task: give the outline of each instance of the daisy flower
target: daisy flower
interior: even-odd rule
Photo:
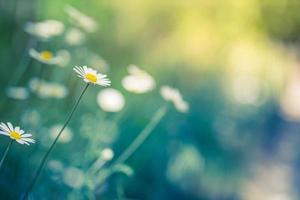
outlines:
[[[86,38],[84,33],[80,30],[76,28],[72,28],[68,30],[65,35],[65,40],[68,44],[72,46],[77,45],[78,45],[82,44],[85,40]]]
[[[113,150],[109,148],[106,148],[102,150],[101,155],[100,157],[105,161],[109,161],[113,159],[114,155],[114,151]]]
[[[11,86],[7,88],[6,89],[5,91],[7,96],[13,99],[19,100],[23,100],[28,98],[29,94],[28,90],[26,89],[28,88],[22,87]]]
[[[87,32],[94,32],[97,30],[98,26],[95,20],[92,18],[84,14],[75,8],[69,5],[68,4],[65,8],[66,13],[68,14],[70,18],[73,23]]]
[[[29,55],[33,58],[45,64],[60,64],[63,60],[61,55],[55,55],[50,51],[47,50],[39,52],[38,51],[34,49],[30,49],[29,51]]]
[[[58,141],[58,142],[63,143],[67,143],[71,141],[73,137],[73,133],[71,129],[68,127],[66,127],[63,133]],[[53,140],[55,140],[56,137],[58,132],[62,129],[63,125],[64,124],[56,124],[58,125],[54,125],[50,128],[49,133],[50,131],[50,138]]]
[[[183,100],[182,96],[178,89],[173,88],[168,86],[162,86],[160,90],[161,95],[165,100],[173,103],[175,107],[179,112],[183,112],[184,113],[188,111],[189,107],[188,103],[187,102]]]
[[[37,23],[31,22],[27,23],[25,26],[25,31],[30,34],[35,36],[43,40],[47,40],[51,38],[52,37],[62,34],[65,28],[63,23],[59,21],[55,20],[45,20],[47,21],[35,22]]]
[[[109,66],[106,60],[100,56],[92,52],[89,52],[88,64],[91,66],[92,66],[101,72],[104,73],[109,71]]]
[[[128,71],[129,75],[125,76],[122,81],[122,84],[123,86],[127,91],[139,94],[148,92],[154,89],[156,85],[154,78],[148,73],[146,71],[142,70],[135,65],[129,65],[128,67]]]
[[[95,70],[86,66],[80,67],[76,66],[72,69],[77,73],[78,77],[82,78],[85,81],[83,82],[95,84],[103,86],[110,86],[111,82],[107,77],[108,76],[100,73],[99,73]]]
[[[17,126],[18,127],[13,127],[13,125],[9,122],[6,123],[6,124],[2,122],[0,125],[0,134],[2,134],[8,136],[13,140],[21,144],[25,144],[28,145],[31,143],[35,143],[35,140],[31,138],[32,136],[33,135],[26,133],[25,135],[24,131]]]
[[[68,95],[68,90],[64,85],[57,83],[48,82],[37,78],[32,78],[29,82],[29,86],[30,90],[36,94],[41,98],[55,98],[59,99],[64,98]]]
[[[107,88],[100,91],[97,96],[97,102],[98,104],[104,111],[109,112],[118,112],[122,110],[125,105],[125,100],[123,95],[122,94],[122,93],[115,89],[109,88]]]

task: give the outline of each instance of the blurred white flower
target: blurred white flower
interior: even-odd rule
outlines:
[[[283,116],[286,120],[293,121],[300,121],[300,106],[299,102],[300,96],[300,77],[299,72],[300,74],[299,66],[297,66],[290,71],[288,77],[287,82],[283,91],[280,98],[280,106]]]
[[[52,38],[50,37],[61,35],[64,30],[64,25],[62,22],[55,20],[45,20],[47,21],[37,22],[36,23],[30,22],[25,25],[25,30],[26,32],[39,38],[42,39],[46,40]]]
[[[39,114],[38,110],[28,109],[29,110],[25,110],[22,112],[21,119],[22,124],[26,124],[28,126],[32,127],[36,127],[40,125],[41,123],[40,124],[41,117],[40,112]]]
[[[67,5],[66,7],[65,5],[65,10],[71,19],[72,23],[73,21],[74,25],[76,25],[88,32],[95,32],[98,26],[94,19],[90,18],[92,17],[87,16],[75,8],[69,5]]]
[[[13,86],[6,88],[6,90],[5,91],[7,96],[14,99],[23,100],[28,98],[29,94],[28,90],[26,89],[28,88],[22,87],[11,87]]]
[[[188,111],[189,109],[189,104],[185,101],[183,99],[181,94],[178,89],[173,88],[168,86],[162,86],[160,90],[160,93],[163,98],[167,101],[172,102],[177,110],[180,112],[184,112],[184,113]]]
[[[140,69],[135,65],[129,65],[128,67],[128,71],[129,75],[128,75],[123,78],[122,83],[123,86],[127,91],[140,94],[141,93],[145,93],[150,91],[154,89],[156,85],[155,81],[152,76],[145,71]]]
[[[32,78],[29,83],[29,88],[30,86],[31,91],[35,92],[40,98],[56,98],[61,99],[59,98],[64,98],[67,96],[68,92],[67,88],[64,85],[56,83],[52,83],[41,80],[36,78]]]
[[[89,170],[90,170],[90,173],[95,173],[95,172],[100,170],[104,165],[114,157],[114,153],[112,149],[108,148],[106,148],[102,150],[100,155],[96,161],[92,164]]]
[[[72,28],[70,29],[66,32],[65,39],[68,44],[73,46],[74,45],[79,45],[83,43],[84,42],[86,38],[85,39],[85,34],[80,30],[76,28]]]
[[[104,89],[99,92],[97,96],[97,102],[100,107],[105,111],[110,112],[118,112],[122,110],[125,104],[125,101],[123,96],[122,93],[115,89],[109,88],[108,89]]]
[[[66,65],[66,63],[68,63],[70,59],[70,55],[66,50],[62,50],[58,51],[56,55],[55,55],[50,51],[43,51],[39,52],[34,49],[30,49],[29,51],[29,55],[33,58],[45,64],[54,64],[62,66]]]
[[[93,66],[101,72],[103,72],[103,73],[108,71],[109,70],[109,66],[107,62],[100,56],[94,53],[90,53],[89,62],[90,66]]]
[[[114,156],[114,154],[113,150],[109,148],[106,148],[102,150],[101,155],[102,160],[106,161],[110,161]]]
[[[84,183],[84,175],[83,171],[77,168],[73,167],[69,167],[64,170],[63,179],[64,183],[70,187],[75,188],[77,189],[82,187]]]
[[[263,102],[262,89],[262,82],[257,78],[253,76],[247,75],[235,75],[231,80],[231,85],[230,90],[231,88],[231,93],[230,95],[233,100],[238,103],[242,104],[255,105],[259,105]]]
[[[107,75],[106,75],[99,73],[95,70],[86,66],[80,67],[76,66],[72,69],[78,74],[76,75],[84,80],[84,82],[89,83],[95,84],[103,86],[110,86],[111,81],[107,78],[106,79]]]
[[[67,143],[71,141],[73,137],[73,134],[70,128],[68,127],[66,127],[60,137],[58,141],[58,142],[63,143]],[[55,125],[51,127],[49,133],[50,131],[50,138],[54,140],[57,136],[57,135],[61,129],[62,129],[63,125]]]
[[[82,115],[80,122],[82,123],[82,125],[80,129],[80,133],[83,138],[89,139],[93,136],[93,141],[94,143],[103,144],[109,144],[114,142],[117,138],[119,134],[119,127],[117,123],[113,120],[105,120],[105,119],[98,121],[100,120],[94,117],[96,116],[89,114],[84,114],[86,115]],[[97,130],[99,132],[103,132],[103,134],[93,134],[93,130]]]
[[[273,160],[269,161],[269,158],[264,161],[260,161],[259,164],[253,165],[253,166],[250,172],[251,176],[244,180],[240,186],[241,188],[242,199],[245,200],[294,200],[298,199],[296,190],[293,189],[294,184],[294,179],[295,173],[293,167],[290,166],[288,162],[281,161],[277,163],[278,161]]]
[[[64,170],[64,166],[62,162],[58,160],[50,160],[47,165],[48,165],[48,168],[54,172],[62,172]]]
[[[205,168],[205,160],[201,153],[197,149],[194,145],[177,145],[176,148],[176,154],[175,152],[171,154],[169,161],[167,165],[167,171],[166,175],[168,180],[172,183],[176,185],[183,190],[188,193],[197,194],[198,190],[193,189],[201,184],[201,176],[204,172]]]
[[[58,66],[63,67],[64,67],[68,64],[69,64],[71,57],[70,53],[68,52],[70,51],[64,50],[60,50],[57,52],[58,62],[59,60],[58,65]]]
[[[6,124],[2,122],[0,125],[0,134],[8,136],[12,139],[21,144],[31,145],[29,144],[31,143],[35,143],[35,140],[31,138],[32,136],[32,135],[24,132],[19,126],[15,127],[9,122]]]

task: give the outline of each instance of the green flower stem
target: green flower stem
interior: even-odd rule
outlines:
[[[158,109],[150,121],[146,126],[135,139],[125,150],[111,165],[110,169],[106,172],[105,177],[100,180],[96,181],[96,185],[101,184],[111,175],[114,173],[114,169],[118,164],[122,164],[123,163],[140,147],[152,132],[154,129],[165,115],[167,111],[167,106],[162,106],[162,107]],[[101,172],[101,165],[100,170],[100,172],[98,167],[98,172],[93,176],[97,177]]]
[[[44,167],[50,154],[58,140],[60,136],[63,132],[66,127],[70,121],[81,100],[89,85],[88,83],[83,90],[77,101],[65,122],[62,128],[59,132],[55,139],[46,153],[42,160],[34,177],[26,191],[22,199],[24,200],[27,199],[29,194],[32,190],[40,175],[42,170]]]
[[[21,61],[16,69],[16,71],[14,75],[14,78],[9,81],[8,85],[16,85],[20,80],[26,71],[29,65],[31,58],[28,54],[29,49],[35,46],[36,42],[34,39],[30,39],[25,50],[21,59]]]
[[[26,71],[29,65],[31,59],[29,55],[28,54],[28,50],[34,46],[35,46],[35,41],[31,40],[28,43],[27,47],[22,56],[21,61],[18,65],[14,71],[16,72],[13,74],[13,78],[9,79],[9,80],[6,85],[7,86],[17,86],[17,85],[20,81],[22,77]],[[7,96],[6,96],[0,106],[0,110],[4,109],[3,108],[7,103],[9,99]]]
[[[14,140],[12,138],[8,145],[1,159],[0,164],[0,168],[1,170],[4,161],[7,156],[8,153],[12,145]]]
[[[129,146],[117,159],[114,163],[113,165],[116,165],[124,162],[139,148],[151,133],[153,130],[158,124],[166,113],[167,109],[166,106],[162,106],[161,108],[157,110],[153,117],[143,130],[141,132]]]
[[[96,173],[96,171],[102,168],[102,167],[106,162],[107,161],[103,160],[100,156],[88,169],[87,171],[89,175],[90,174]]]

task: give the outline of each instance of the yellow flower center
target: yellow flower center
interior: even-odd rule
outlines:
[[[53,54],[49,51],[42,51],[40,54],[41,58],[44,60],[48,61],[53,58]]]
[[[88,73],[88,74],[85,75],[85,78],[91,82],[94,83],[97,81],[97,76],[93,74]]]
[[[18,140],[16,139],[21,139],[21,134],[15,131],[11,131],[13,132],[10,132],[10,137],[13,139]]]

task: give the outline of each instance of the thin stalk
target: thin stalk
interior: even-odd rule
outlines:
[[[88,83],[83,90],[77,101],[69,115],[66,120],[62,128],[59,132],[55,139],[46,153],[41,162],[32,181],[26,191],[22,199],[24,200],[27,199],[29,194],[32,190],[40,175],[42,170],[44,167],[50,154],[58,140],[63,131],[66,127],[70,121],[81,100],[89,85]]]
[[[6,85],[7,86],[17,86],[17,85],[20,81],[26,70],[29,65],[30,61],[31,60],[29,54],[28,56],[28,51],[33,45],[34,47],[34,41],[32,40],[30,40],[27,45],[26,49],[23,54],[20,62],[14,71],[15,71],[13,78],[9,79],[9,80]],[[1,105],[0,104],[0,109],[1,111],[6,104],[9,98],[7,97],[5,97]]]
[[[162,106],[161,108],[157,110],[157,111],[154,115],[150,121],[146,126],[141,132],[129,146],[117,159],[114,163],[113,165],[116,165],[124,162],[139,148],[151,133],[153,130],[161,120],[166,113],[167,110],[165,106]]]
[[[2,167],[3,163],[6,158],[9,151],[12,145],[14,140],[12,138],[8,145],[1,159],[0,164],[0,170]]]
[[[110,169],[105,176],[107,177],[103,178],[101,182],[98,181],[96,184],[101,184],[102,181],[107,179],[108,177],[114,173],[114,172],[113,168],[117,165],[123,163],[139,148],[148,137],[161,120],[164,116],[166,114],[167,108],[166,106],[162,106],[162,107],[158,109],[150,121],[145,127],[134,140],[125,150],[111,165]],[[101,171],[100,169],[95,176],[96,178]]]
[[[107,161],[104,160],[100,157],[88,168],[87,173],[88,174],[93,174],[97,172],[97,170],[101,169],[106,163]]]
[[[35,46],[36,41],[35,41],[32,39],[30,39],[24,52],[22,56],[21,61],[16,69],[16,71],[14,75],[14,79],[11,79],[8,85],[16,85],[20,80],[27,69],[29,65],[29,63],[31,59],[29,55],[28,54],[29,49]]]

